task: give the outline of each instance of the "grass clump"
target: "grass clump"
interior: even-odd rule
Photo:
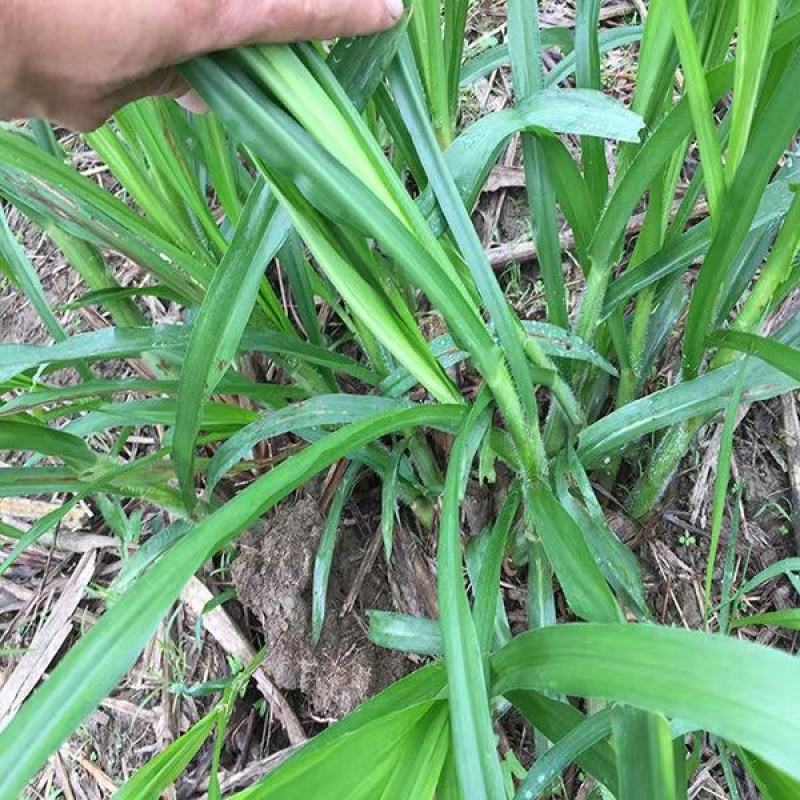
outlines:
[[[18,539],[1,572],[83,500],[96,498],[104,516],[130,498],[167,510],[185,525],[127,574],[121,593],[0,734],[0,797],[14,797],[126,673],[192,576],[281,500],[342,459],[350,462],[333,502],[315,567],[312,630],[319,637],[339,515],[362,469],[381,480],[384,551],[390,558],[397,504],[410,508],[424,526],[436,519],[439,619],[374,615],[372,636],[386,646],[442,655],[321,734],[273,774],[236,797],[532,799],[544,795],[573,761],[618,800],[680,797],[694,770],[683,743],[686,733],[712,733],[726,765],[735,753],[768,797],[789,797],[800,785],[800,666],[789,655],[728,636],[731,596],[727,585],[721,631],[709,632],[716,616],[713,557],[706,573],[706,632],[688,632],[654,624],[636,559],[609,527],[590,476],[613,485],[624,462],[638,466],[641,477],[628,502],[634,517],[648,516],[701,426],[726,410],[719,484],[714,504],[713,553],[717,552],[729,479],[732,427],[740,403],[773,397],[800,387],[798,320],[773,330],[768,322],[797,288],[800,233],[791,148],[800,125],[800,14],[792,2],[651,0],[646,25],[599,32],[600,2],[579,2],[575,29],[541,30],[535,3],[509,2],[506,40],[462,64],[469,3],[416,0],[401,26],[377,37],[333,44],[253,47],[198,59],[183,71],[215,113],[193,120],[164,99],[136,103],[88,138],[126,194],[125,203],[74,171],[44,126],[0,129],[0,194],[52,237],[93,292],[81,302],[104,307],[114,324],[95,333],[67,336],[49,307],[35,272],[7,226],[0,230],[0,268],[31,300],[56,343],[48,347],[0,346],[0,448],[36,453],[40,461],[0,471],[0,494],[17,496],[59,492],[68,500]],[[469,216],[494,165],[514,135],[521,134],[526,183],[546,309],[545,320],[521,320],[504,293]],[[217,730],[214,766],[241,679],[216,710],[138,772],[116,797],[154,797],[171,784]],[[499,463],[513,477],[499,515],[465,556],[462,548],[461,510],[470,476],[490,477]],[[497,68],[511,70],[515,105],[458,130],[460,87]],[[147,291],[181,306],[184,325],[152,325],[129,289],[118,286],[103,262],[108,250],[126,256],[152,278]],[[602,94],[601,50],[642,40],[631,109]],[[494,723],[513,705],[538,732],[535,759],[528,772],[498,754]],[[527,632],[512,638],[500,593],[501,562],[512,549],[517,563],[528,566]],[[291,453],[231,498],[218,490],[231,476],[247,474],[259,443],[291,435]],[[651,379],[673,333],[680,337],[681,379],[656,392]],[[153,424],[165,426],[159,449],[139,457],[122,457],[129,432]],[[95,375],[97,362],[142,357],[150,378],[111,380]],[[559,236],[562,219],[571,229],[582,286],[571,297]],[[239,368],[245,353],[269,356],[275,383],[252,382]],[[60,388],[47,377],[65,365],[78,368],[80,384]],[[420,321],[432,308],[447,330],[431,341]],[[277,257],[287,284],[280,297],[264,270]],[[645,220],[631,250],[625,247],[628,224],[644,204]],[[554,76],[541,68],[544,45],[564,53]],[[438,459],[431,432],[451,437],[446,463]],[[112,397],[126,391],[146,396],[121,410]],[[705,193],[710,217],[694,223],[693,211]],[[796,613],[752,622],[795,625]],[[339,337],[322,322],[321,308],[337,319]],[[248,410],[221,401],[231,395],[250,399]],[[588,714],[563,699],[568,696],[588,699]],[[569,622],[554,614],[562,595]]]

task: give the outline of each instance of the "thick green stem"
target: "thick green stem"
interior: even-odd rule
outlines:
[[[732,328],[739,331],[755,332],[775,296],[791,273],[793,260],[800,246],[800,197],[796,194],[772,252],[763,269],[760,277]],[[635,489],[630,502],[630,513],[637,518],[645,517],[661,497],[669,481],[696,434],[705,422],[702,418],[689,421],[667,431],[641,480]],[[711,370],[718,369],[734,361],[738,357],[734,351],[722,350],[711,363]]]
[[[756,332],[765,313],[770,307],[774,297],[791,274],[794,258],[800,247],[800,195],[796,192],[771,254],[763,268],[760,276],[737,318],[730,327],[734,330],[749,332]],[[712,363],[712,369],[724,366],[736,359],[737,353],[729,350],[720,352]]]
[[[109,274],[101,255],[95,248],[67,233],[56,226],[48,226],[46,232],[92,291],[120,288]],[[116,324],[123,327],[146,327],[148,322],[132,301],[125,299],[108,300],[103,303]]]
[[[532,337],[526,337],[524,343],[526,355],[535,366],[552,371],[556,374],[551,389],[562,410],[573,425],[579,428],[586,424],[586,416],[570,385],[561,375],[557,366]]]
[[[641,477],[634,490],[629,501],[629,513],[636,519],[641,519],[647,516],[663,495],[681,460],[686,453],[695,436],[704,423],[706,419],[696,418],[680,424],[668,430],[655,452],[646,470]]]

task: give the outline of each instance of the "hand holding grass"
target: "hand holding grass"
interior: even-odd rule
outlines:
[[[0,6],[0,119],[16,117],[45,117],[79,130],[91,130],[123,105],[145,96],[165,95],[183,99],[186,106],[198,103],[174,66],[203,53],[255,42],[282,42],[371,33],[391,26],[403,12],[402,0],[329,0],[325,2],[280,0],[96,0],[4,0]]]

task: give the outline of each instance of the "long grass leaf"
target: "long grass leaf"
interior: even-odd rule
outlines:
[[[311,614],[312,638],[315,643],[319,642],[326,616],[328,582],[331,572],[334,554],[343,512],[361,472],[361,465],[357,463],[350,463],[332,497],[326,518],[322,536],[316,551],[312,582],[312,602]]]
[[[746,616],[738,618],[732,621],[730,627],[736,629],[757,625],[771,626],[788,630],[800,630],[800,609],[794,608],[784,610]]]
[[[82,439],[60,430],[52,429],[32,421],[16,420],[0,420],[0,450],[31,451],[57,458],[80,473],[90,469],[97,462],[97,457]]]
[[[257,182],[242,212],[242,219],[225,257],[216,272],[198,316],[194,323],[182,366],[172,453],[185,501],[190,509],[195,501],[194,474],[194,452],[203,406],[231,365],[256,303],[258,288],[268,264],[278,251],[288,233],[288,219],[276,214],[277,202],[264,182]],[[288,320],[284,320],[284,334],[292,330]]]
[[[543,446],[538,440],[538,419],[534,389],[520,334],[519,322],[503,293],[452,178],[437,146],[420,101],[420,86],[411,55],[410,47],[402,48],[390,72],[395,97],[414,138],[418,153],[428,175],[432,188],[455,239],[471,271],[475,284],[496,329],[526,415],[523,425],[527,433],[524,448],[520,455],[526,468],[541,474],[545,467]]]
[[[717,289],[729,268],[748,232],[764,189],[788,141],[800,126],[800,112],[793,100],[800,74],[800,50],[792,56],[766,107],[761,111],[721,216],[718,230],[695,287],[686,324],[684,340],[684,377],[691,378],[698,374],[705,349],[705,341],[719,301]]]
[[[504,800],[505,796],[489,709],[486,680],[480,646],[464,586],[461,547],[460,511],[468,470],[477,447],[469,447],[473,431],[489,409],[487,393],[483,391],[467,416],[451,452],[442,504],[438,554],[438,591],[440,618],[448,682],[452,740],[459,783],[465,796],[479,800]]]
[[[731,349],[759,358],[796,381],[800,381],[800,350],[775,340],[742,331],[729,330],[716,332],[709,337],[709,344],[722,348]]]
[[[628,405],[599,420],[581,432],[578,456],[586,468],[601,466],[623,452],[626,445],[643,435],[696,418],[704,418],[727,407],[738,373],[738,365],[732,364],[695,379],[661,390]],[[752,402],[775,397],[798,386],[798,379],[785,376],[780,368],[754,361],[748,365],[744,385],[743,402]],[[793,320],[782,331],[775,343],[780,347],[780,364],[790,366],[787,356],[792,356],[793,348],[800,344],[800,326]],[[723,337],[731,336],[736,332],[724,332]],[[783,350],[788,344],[790,353]]]
[[[145,573],[60,662],[48,681],[30,698],[0,736],[0,796],[13,797],[22,790],[50,755],[111,690],[136,659],[186,582],[207,559],[293,490],[348,453],[388,433],[421,425],[451,424],[453,413],[462,414],[460,407],[426,407],[378,415],[333,434],[277,467],[197,526],[192,536],[181,539]]]
[[[621,612],[587,545],[580,528],[558,501],[552,491],[544,483],[525,490],[526,505],[535,526],[536,535],[540,538],[548,558],[554,569],[572,612],[584,619],[600,622],[617,621],[621,619]]]
[[[711,538],[704,586],[705,610],[709,609],[713,579],[730,479],[733,445],[733,441],[745,372],[742,364],[725,416],[721,437],[714,488],[711,530]]]
[[[550,742],[557,743],[569,736],[588,721],[591,717],[585,715],[571,704],[553,699],[539,692],[527,690],[519,690],[506,693],[507,698]],[[594,777],[615,795],[617,788],[616,754],[608,742],[600,740],[576,755],[575,759],[582,769]],[[543,765],[547,766],[548,760]]]
[[[800,742],[800,665],[797,660],[777,650],[729,638],[651,625],[560,625],[519,636],[493,659],[494,690],[501,693],[521,688],[540,689],[611,700],[675,718],[689,720],[704,729],[746,748],[796,779],[800,776],[800,766],[796,758]],[[712,674],[703,665],[716,664]],[[665,663],[672,665],[669,670],[662,669]]]
[[[676,800],[675,768],[673,754],[672,737],[667,720],[661,715],[626,706],[620,706],[613,709],[613,735],[617,757],[617,767],[619,778],[619,800],[638,800],[645,797],[655,800]]]
[[[507,497],[488,537],[474,593],[473,615],[476,632],[482,653],[488,656],[492,647],[500,584],[502,563],[505,553],[511,528],[520,505],[521,496],[515,489]]]
[[[713,225],[718,229],[721,224],[722,205],[725,198],[725,185],[721,146],[714,119],[711,97],[701,58],[697,39],[693,30],[687,0],[674,0],[671,17],[673,28],[677,42],[685,77],[685,85],[700,149]]]
[[[578,724],[545,753],[538,758],[532,767],[515,795],[515,800],[536,800],[548,791],[553,783],[570,764],[579,759],[584,752],[611,734],[612,712],[609,708],[591,716]]]
[[[576,85],[580,88],[600,90],[602,85],[602,79],[598,31],[599,27],[600,0],[579,0],[576,12]],[[595,217],[599,217],[600,212],[605,203],[608,187],[608,167],[606,159],[604,141],[585,136],[581,143],[584,172],[594,203]]]
[[[142,798],[157,797],[181,776],[207,740],[217,723],[218,712],[214,711],[203,718],[140,769],[113,794],[114,800],[141,800]]]
[[[726,157],[725,172],[728,184],[732,183],[746,149],[759,95],[760,85],[767,66],[768,47],[777,8],[777,0],[740,0],[738,16],[739,20],[736,61],[736,74],[733,99],[731,132],[730,141]]]

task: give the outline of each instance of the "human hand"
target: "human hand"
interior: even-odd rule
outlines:
[[[403,0],[0,0],[0,118],[43,117],[80,131],[93,130],[120,107],[141,97],[157,95],[185,98],[184,105],[192,106],[192,95],[175,66],[201,54],[256,42],[284,42],[372,33],[392,26],[403,13]]]

